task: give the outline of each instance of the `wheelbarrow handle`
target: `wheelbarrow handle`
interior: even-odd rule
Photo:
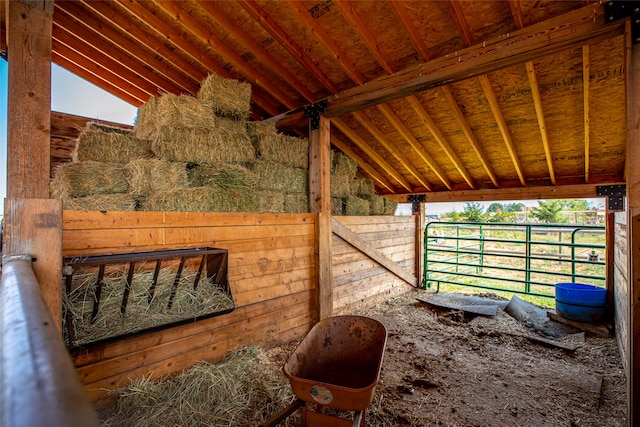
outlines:
[[[301,399],[295,399],[290,405],[279,412],[273,415],[258,427],[273,427],[278,425],[287,418],[295,412],[300,408],[305,405],[305,401]]]

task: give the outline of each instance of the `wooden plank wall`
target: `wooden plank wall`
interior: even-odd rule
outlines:
[[[334,288],[334,315],[350,313],[354,308],[361,308],[375,305],[393,297],[409,291],[412,287],[342,239],[334,234],[332,246],[332,257]],[[416,221],[413,217],[368,216],[364,217],[341,216],[333,218],[371,244],[410,273],[415,273],[415,255]]]
[[[614,309],[616,337],[620,351],[622,362],[627,373],[629,372],[628,323],[629,292],[628,279],[628,258],[627,254],[628,250],[627,235],[627,212],[615,212],[614,233],[614,301],[615,309]]]
[[[224,248],[229,250],[229,281],[238,308],[229,314],[119,341],[74,354],[74,361],[79,375],[91,400],[99,406],[107,390],[126,384],[129,379],[144,376],[155,378],[180,371],[201,360],[217,362],[231,349],[254,343],[267,347],[303,337],[317,319],[316,274],[314,255],[315,215],[308,214],[177,213],[63,211],[63,256],[77,256],[203,246]]]

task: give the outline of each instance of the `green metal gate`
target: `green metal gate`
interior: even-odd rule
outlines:
[[[554,297],[554,284],[564,282],[577,282],[605,286],[606,277],[605,242],[605,226],[585,225],[551,224],[478,223],[472,222],[430,222],[425,226],[424,249],[424,272],[422,285],[425,290],[435,285],[439,291],[441,283],[549,297]]]

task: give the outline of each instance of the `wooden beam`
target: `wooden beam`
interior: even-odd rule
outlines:
[[[317,214],[316,251],[317,251],[318,295],[319,321],[331,316],[333,312],[333,290],[331,224],[330,165],[330,120],[320,115],[318,129],[310,127],[309,136],[310,151],[309,160],[310,164],[309,175],[310,204],[311,212]]]
[[[276,72],[286,82],[309,102],[315,102],[316,97],[310,89],[286,66],[279,60],[271,55],[260,43],[249,37],[243,29],[230,20],[222,11],[220,7],[214,2],[200,0],[197,4],[219,25],[264,64]]]
[[[584,45],[582,49],[583,59],[582,65],[583,73],[583,102],[584,110],[583,114],[584,120],[584,131],[585,169],[585,183],[589,183],[590,161],[590,100],[589,102],[590,94],[590,68],[589,49],[589,45]]]
[[[589,41],[619,35],[622,30],[623,22],[604,23],[604,5],[594,4],[544,21],[509,34],[490,38],[480,44],[457,51],[455,55],[441,57],[375,80],[327,98],[327,117],[334,117],[398,99],[432,88],[459,81],[564,50]],[[271,118],[282,128],[295,128],[305,125],[302,107]]]
[[[417,287],[418,285],[418,281],[415,275],[406,271],[400,266],[381,252],[370,243],[363,239],[355,233],[348,229],[335,218],[332,221],[332,232],[384,267],[392,273],[412,286]]]
[[[515,170],[522,185],[525,186],[525,178],[519,158],[515,150],[515,147],[505,119],[503,115],[488,77],[485,74],[479,77],[483,90],[502,136]]]
[[[407,99],[414,110],[432,135],[434,139],[442,149],[471,189],[475,188],[473,180],[465,167],[434,121],[427,112],[417,96],[410,96]],[[439,170],[442,174],[444,173],[440,170]]]
[[[355,160],[359,167],[368,175],[381,186],[389,190],[390,192],[395,193],[396,191],[389,181],[354,152],[348,145],[332,134],[331,137],[331,143],[346,155]]]
[[[550,145],[549,143],[547,130],[541,98],[534,65],[532,61],[527,61],[525,64],[530,85],[540,132],[551,181],[553,185],[556,185],[556,181]]]
[[[628,390],[629,403],[628,408],[628,422],[630,426],[640,425],[640,167],[640,103],[640,45],[631,45],[630,32],[628,30],[625,39],[626,56],[627,96],[627,153],[626,170],[628,217],[628,277],[630,305],[629,309],[628,340],[629,355]]]
[[[49,187],[50,155],[49,157],[51,102],[52,14],[16,1],[9,1],[6,6],[8,37],[8,78],[7,93],[8,97],[7,128],[7,198],[49,198]]]
[[[399,161],[401,165],[411,173],[414,177],[419,182],[427,189],[431,192],[431,187],[427,180],[423,178],[421,173],[414,167],[412,163],[399,149],[388,143],[385,136],[372,122],[363,112],[357,112],[353,114],[356,119],[372,136]]]
[[[530,200],[553,199],[588,198],[598,198],[596,184],[577,184],[575,185],[543,186],[539,187],[521,187],[494,189],[486,189],[450,191],[426,193],[426,203],[445,202],[495,201],[504,200]],[[397,200],[406,200],[406,195],[398,196]]]
[[[33,270],[40,286],[42,294],[57,328],[61,331],[62,321],[62,201],[58,199],[22,199],[6,198],[5,202],[4,235],[3,254],[20,255],[25,253],[36,259],[33,263]]]
[[[402,186],[406,189],[411,192],[413,187],[397,170],[390,165],[376,152],[354,131],[349,127],[341,119],[335,118],[331,120],[333,124],[366,154],[375,162],[383,168],[385,172],[397,181]]]

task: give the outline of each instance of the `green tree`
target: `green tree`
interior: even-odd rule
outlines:
[[[563,209],[563,203],[559,200],[553,200],[551,201],[538,201],[538,207],[532,209],[531,214],[532,217],[537,219],[541,222],[546,223],[559,223],[566,222],[566,217],[560,213]]]
[[[486,211],[487,213],[494,212],[494,213],[499,212],[505,212],[506,210],[503,204],[498,202],[492,202],[488,207]]]
[[[565,210],[578,211],[582,211],[589,210],[589,206],[587,201],[583,199],[570,199],[566,200],[559,200]]]
[[[511,203],[504,206],[504,210],[507,212],[520,212],[524,210],[525,206],[523,203],[518,202],[516,203]]]
[[[484,212],[484,208],[481,203],[475,202],[466,203],[461,216],[465,221],[472,222],[486,222],[486,215]]]

